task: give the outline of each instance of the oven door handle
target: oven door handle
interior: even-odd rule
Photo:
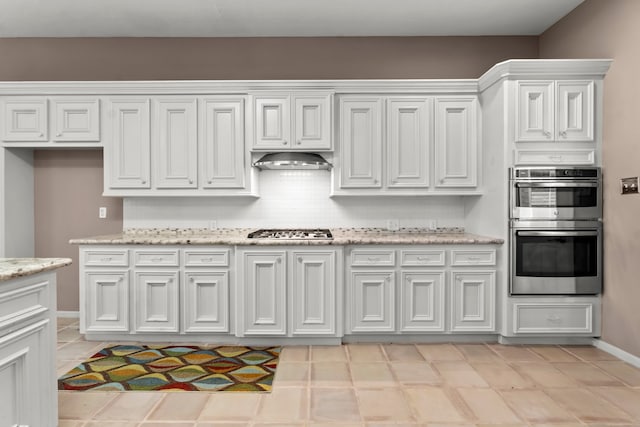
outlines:
[[[596,182],[516,182],[515,185],[517,187],[522,187],[527,188],[531,187],[546,188],[551,188],[555,187],[560,188],[574,187],[581,188],[590,188],[597,187],[599,184]]]
[[[516,231],[516,235],[526,237],[563,237],[586,236],[597,236],[599,231]]]

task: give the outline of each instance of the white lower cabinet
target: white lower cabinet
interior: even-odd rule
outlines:
[[[395,332],[395,271],[389,271],[363,270],[353,270],[350,275],[350,284],[348,306],[351,312],[350,321],[350,333],[369,332]]]
[[[495,332],[495,306],[496,302],[495,283],[496,271],[463,271],[457,270],[451,272],[451,281],[450,285],[451,295],[451,304],[450,308],[452,332]]]
[[[570,297],[560,296],[558,297],[514,297],[509,299],[506,317],[506,336],[536,336],[540,335],[549,336],[599,336],[601,327],[600,309],[601,301],[600,296],[584,296]]]
[[[11,279],[0,282],[0,425],[5,426],[30,427],[55,427],[58,422],[55,353],[55,328],[56,278],[54,272],[44,272],[30,276]]]
[[[374,333],[381,334],[442,333],[495,333],[495,268],[487,269],[478,267],[495,266],[496,248],[482,248],[467,246],[424,246],[412,245],[393,247],[354,246],[349,252],[346,311],[348,322],[346,329],[348,334]],[[457,266],[472,266],[473,270],[450,268]]]
[[[85,315],[81,317],[81,332],[109,332],[114,331],[129,332],[129,271],[115,271],[101,270],[99,271],[86,271],[84,275],[84,290],[85,300],[81,307],[85,308]]]
[[[236,314],[237,323],[236,336],[337,336],[339,291],[341,285],[339,261],[342,251],[338,249],[323,250],[296,248],[274,249],[238,249],[237,262],[238,280]]]
[[[182,307],[183,325],[185,332],[229,332],[229,272],[225,270],[219,271],[185,271],[182,286],[183,303]]]
[[[179,275],[177,270],[159,271],[136,270],[134,275],[135,299],[135,332],[172,332],[177,333],[179,329],[178,318],[179,297],[178,290]]]

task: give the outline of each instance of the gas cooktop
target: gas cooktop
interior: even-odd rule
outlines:
[[[310,239],[317,240],[321,239],[328,240],[334,239],[329,229],[260,229],[249,234],[247,238],[264,239],[293,239],[297,240],[304,239]]]

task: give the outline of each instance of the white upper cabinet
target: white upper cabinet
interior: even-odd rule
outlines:
[[[200,180],[202,188],[243,188],[245,184],[244,115],[244,98],[224,98],[208,97],[200,100],[200,156],[201,160],[200,167]]]
[[[293,134],[295,138],[293,144],[292,149],[308,150],[329,150],[332,148],[331,139],[331,102],[332,96],[328,94],[315,95],[311,94],[294,94],[293,99],[294,111]]]
[[[478,182],[478,109],[476,96],[423,97],[417,96],[369,97],[350,95],[340,97],[339,132],[340,142],[333,182],[333,195],[421,195],[449,193],[453,194],[476,193]]]
[[[63,147],[80,146],[94,146],[99,145],[101,139],[100,130],[100,99],[93,97],[56,97],[52,98],[25,96],[2,99],[1,103],[2,109],[2,140],[9,146],[35,147],[59,146]]]
[[[516,124],[516,142],[573,141],[594,141],[594,81],[547,81],[533,80],[533,81],[517,81]]]
[[[279,93],[253,94],[254,118],[254,135],[253,150],[272,150],[287,151],[291,150],[314,151],[330,150],[332,146],[331,141],[331,104],[332,94],[326,92],[316,93]]]
[[[460,187],[477,187],[478,143],[478,124],[477,97],[448,97],[446,98],[437,98],[435,102],[435,142],[434,146],[435,160],[434,165],[435,173],[435,188]]]
[[[85,100],[79,99],[74,99],[54,98],[51,103],[53,112],[52,129],[52,139],[55,141],[65,142],[80,141],[100,141],[99,104],[100,100],[96,99]]]
[[[270,94],[265,96],[260,95],[254,96],[255,114],[255,137],[253,147],[255,149],[285,149],[291,147],[290,106],[290,99],[289,95],[274,95]]]
[[[6,99],[2,101],[4,123],[3,124],[3,141],[28,142],[44,142],[48,141],[48,111],[47,107],[48,103],[47,99],[28,97],[22,98],[14,98]]]
[[[343,97],[340,101],[340,163],[339,167],[340,179],[339,188],[382,188],[382,99],[378,97]]]
[[[150,99],[112,99],[109,104],[109,114],[110,124],[104,152],[105,160],[105,189],[151,189],[150,176]]]
[[[429,163],[431,140],[431,118],[432,100],[425,98],[408,99],[398,98],[392,98],[388,100],[387,129],[387,164],[388,170],[386,186],[392,188],[414,188],[418,187],[425,188],[429,186]]]
[[[154,123],[152,135],[154,156],[154,179],[153,186],[157,188],[197,188],[197,118],[196,113],[197,109],[196,98],[185,99],[179,98],[162,98],[154,101],[155,106]]]

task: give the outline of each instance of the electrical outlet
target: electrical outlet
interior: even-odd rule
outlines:
[[[99,207],[99,219],[103,219],[107,218],[107,208],[105,207]]]
[[[391,220],[387,220],[387,230],[391,231],[395,231],[399,230],[399,220],[395,219],[389,219]]]
[[[626,194],[631,194],[638,193],[638,177],[631,177],[629,178],[622,178],[621,181],[621,194],[625,195]]]
[[[427,228],[431,231],[435,231],[437,228],[437,220],[433,219],[429,219],[428,221],[427,219]]]
[[[215,220],[210,220],[209,223],[209,230],[215,230],[217,227],[217,221]]]

